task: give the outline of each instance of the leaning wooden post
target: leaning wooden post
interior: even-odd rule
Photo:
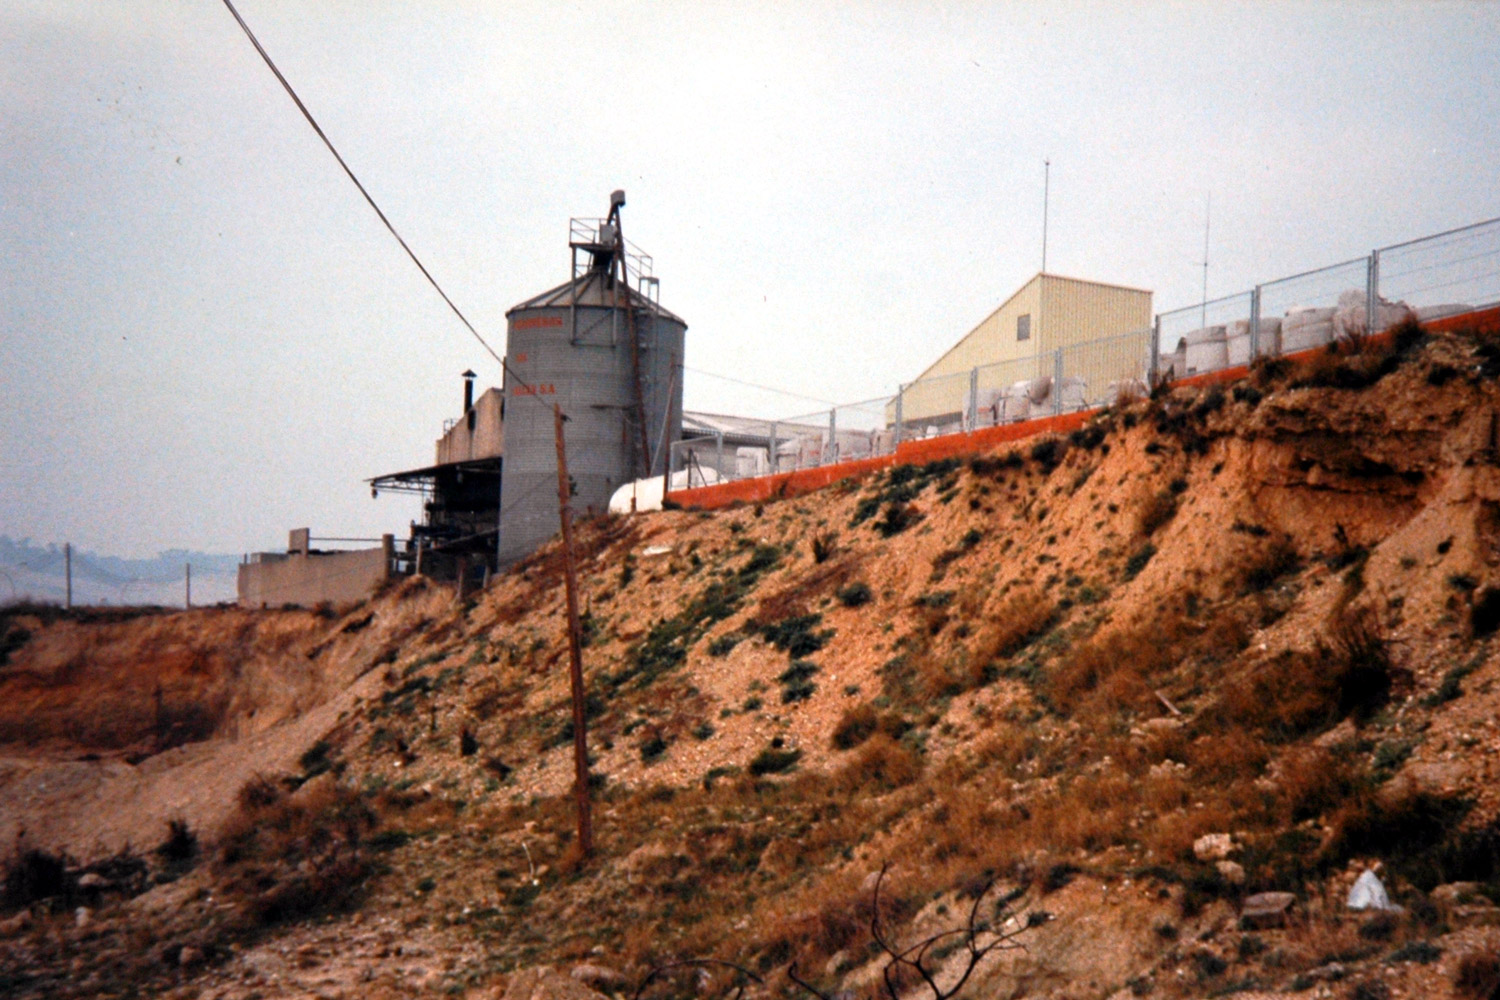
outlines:
[[[584,683],[582,668],[582,637],[573,546],[570,508],[571,490],[567,469],[563,427],[564,417],[559,406],[554,403],[554,415],[559,497],[559,509],[562,535],[569,637],[575,767],[575,795],[577,806],[578,842],[580,857],[587,858],[592,852],[592,838],[588,760],[586,730]]]

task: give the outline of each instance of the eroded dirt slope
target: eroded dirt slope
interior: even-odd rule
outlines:
[[[337,617],[209,611],[115,625],[35,622],[3,668],[5,834],[80,859],[155,843],[169,818],[185,818],[202,842],[196,860],[149,859],[149,893],[96,892],[87,927],[53,901],[1,944],[16,993],[103,996],[142,982],[189,997],[486,995],[540,989],[528,969],[587,965],[592,985],[626,995],[653,969],[693,956],[729,960],[764,980],[764,994],[798,996],[791,965],[823,990],[876,991],[889,956],[871,936],[877,877],[887,944],[953,929],[991,881],[1016,892],[1027,950],[993,950],[975,965],[963,996],[1272,995],[1481,996],[1500,946],[1496,625],[1500,625],[1500,498],[1495,341],[1453,333],[1260,370],[1240,385],[1175,390],[1110,412],[1076,434],[970,460],[904,468],[800,498],[711,514],[681,510],[585,525],[581,546],[597,852],[581,861],[572,842],[570,729],[559,552],[549,548],[467,601],[418,580]],[[1404,912],[1372,916],[1345,912],[1341,901],[1357,874],[1376,864]],[[657,979],[647,996],[727,990],[734,974],[719,966]],[[183,743],[153,709],[158,686],[206,722]],[[1286,915],[1241,920],[1248,897],[1290,892]],[[939,986],[957,981],[968,949],[933,955]],[[104,698],[138,706],[130,726],[105,725]]]

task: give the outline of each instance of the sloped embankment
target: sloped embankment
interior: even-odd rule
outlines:
[[[1392,344],[1259,369],[1238,385],[1177,390],[1109,412],[1075,434],[969,460],[903,468],[799,498],[708,515],[685,510],[587,525],[583,533],[588,685],[598,852],[584,863],[571,852],[569,721],[559,553],[549,548],[461,607],[424,588],[387,595],[297,641],[331,686],[361,677],[324,706],[231,744],[224,729],[204,744],[244,748],[277,731],[322,739],[314,759],[262,758],[260,771],[331,771],[297,791],[251,790],[213,860],[185,878],[223,896],[189,931],[164,921],[159,938],[209,957],[183,989],[273,996],[332,982],[376,996],[498,989],[515,970],[545,963],[609,965],[630,980],[691,955],[731,960],[792,996],[791,965],[821,989],[874,989],[886,958],[872,937],[874,875],[889,863],[878,916],[893,942],[956,927],[991,878],[1025,893],[1028,950],[987,953],[965,995],[1170,996],[1299,989],[1320,982],[1392,996],[1451,995],[1500,950],[1487,901],[1500,893],[1494,628],[1500,623],[1500,475],[1496,452],[1498,346],[1486,337],[1405,333]],[[1377,860],[1405,913],[1360,919],[1338,905],[1353,876]],[[1241,925],[1241,901],[1264,890],[1292,893],[1289,919]],[[251,836],[326,815],[340,837],[310,847],[309,834]],[[648,995],[729,985],[733,973],[716,966],[702,984],[662,976]],[[30,985],[63,996],[80,978],[59,972]],[[968,950],[931,955],[942,975],[957,976]],[[418,971],[392,950],[404,935],[426,954]],[[236,958],[226,941],[280,940]]]

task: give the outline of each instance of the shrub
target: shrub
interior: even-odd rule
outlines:
[[[1067,451],[1067,443],[1064,439],[1053,436],[1049,436],[1037,441],[1030,450],[1030,457],[1039,464],[1045,473],[1050,473],[1060,464]]]
[[[706,649],[711,656],[718,657],[725,656],[735,648],[745,637],[741,634],[732,632],[711,641]]]
[[[1142,504],[1137,516],[1137,532],[1143,536],[1150,536],[1174,517],[1177,511],[1177,499],[1173,492],[1159,491]]]
[[[1453,667],[1446,672],[1438,688],[1421,700],[1425,707],[1434,708],[1459,697],[1463,694],[1462,681],[1477,668],[1477,662],[1471,662]]]
[[[867,702],[845,710],[835,727],[831,740],[833,747],[842,750],[849,750],[861,744],[875,732],[880,718],[875,708]]]
[[[324,740],[318,740],[300,756],[299,763],[303,770],[304,778],[312,778],[329,770],[333,764],[331,757],[332,746]]]
[[[70,899],[76,887],[75,880],[68,874],[67,856],[33,848],[25,850],[6,864],[3,879],[3,903],[5,908],[14,909],[28,906],[34,903],[59,898]]]
[[[831,531],[813,537],[811,541],[811,550],[815,563],[822,564],[831,556],[836,549],[837,535]]]
[[[889,538],[904,531],[921,519],[921,514],[914,505],[897,501],[893,501],[886,505],[882,518],[874,524],[877,532],[884,538]]]
[[[1409,942],[1394,951],[1385,960],[1390,963],[1407,962],[1413,962],[1421,964],[1429,964],[1437,960],[1444,953],[1442,948],[1427,941],[1418,940]]]
[[[1334,624],[1331,637],[1331,652],[1338,692],[1337,711],[1340,717],[1351,715],[1361,722],[1367,720],[1389,701],[1395,677],[1387,641],[1381,633],[1373,611],[1367,608],[1360,611],[1347,611]]]
[[[802,757],[802,751],[795,749],[784,749],[773,747],[766,747],[753,758],[748,766],[749,774],[756,776],[784,773],[795,767]]]
[[[1500,956],[1493,951],[1474,951],[1466,954],[1461,958],[1454,972],[1453,982],[1456,992],[1461,996],[1478,1000],[1491,1000],[1500,990]]]
[[[976,475],[994,477],[1002,472],[1020,468],[1024,466],[1024,459],[1017,451],[1011,450],[1003,456],[977,456],[969,460],[969,469]]]
[[[747,630],[754,629],[767,641],[793,658],[800,658],[822,649],[833,635],[833,630],[813,631],[814,627],[822,621],[822,615],[814,613],[786,618],[779,622],[763,625],[747,623]]]
[[[821,669],[809,660],[796,660],[777,678],[783,686],[782,699],[783,704],[806,700],[816,691],[816,685],[809,679]]]
[[[170,865],[175,867],[188,865],[196,858],[199,850],[198,837],[192,830],[186,820],[180,817],[174,817],[168,821],[168,835],[156,849],[155,853]]]
[[[911,784],[921,774],[921,758],[911,747],[882,733],[877,733],[868,740],[855,756],[840,772],[840,780],[846,787],[861,788],[873,785],[886,789],[892,789]]]
[[[1471,630],[1474,637],[1481,638],[1493,634],[1500,625],[1500,588],[1486,586],[1475,598],[1471,611]]]
[[[1296,550],[1288,538],[1279,537],[1257,551],[1241,570],[1242,589],[1247,593],[1259,592],[1266,589],[1282,577],[1298,568],[1299,562]]]
[[[837,598],[843,606],[852,608],[868,604],[873,598],[873,593],[869,585],[863,582],[856,581],[839,589],[836,594]]]
[[[977,669],[984,670],[1022,650],[1050,627],[1056,619],[1057,609],[1055,603],[1033,588],[1024,588],[1010,594],[981,627],[971,653],[971,661]]]
[[[1137,576],[1145,567],[1156,553],[1156,546],[1148,542],[1135,551],[1128,559],[1124,567],[1125,579],[1130,580]]]
[[[641,761],[646,764],[653,763],[662,757],[668,748],[668,743],[659,732],[655,732],[639,745],[638,749]]]
[[[241,808],[221,832],[217,860],[223,896],[236,904],[249,920],[268,925],[336,909],[354,899],[368,871],[361,849],[363,838],[376,826],[376,815],[362,795],[331,782],[316,786],[306,786],[297,796],[283,797],[263,806],[245,806],[258,796],[241,792]]]

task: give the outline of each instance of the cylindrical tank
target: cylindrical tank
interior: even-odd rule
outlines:
[[[502,472],[499,559],[503,566],[526,556],[559,531],[553,403],[559,404],[567,420],[564,426],[575,517],[606,511],[612,493],[625,482],[665,471],[668,444],[679,436],[682,410],[682,381],[680,376],[686,323],[616,279],[607,269],[595,268],[508,311],[507,363],[516,376],[506,375],[504,420],[506,447]],[[643,410],[649,455],[643,457],[639,411]],[[637,404],[636,363],[639,367],[641,404]],[[632,331],[638,342],[638,361],[631,344]]]

